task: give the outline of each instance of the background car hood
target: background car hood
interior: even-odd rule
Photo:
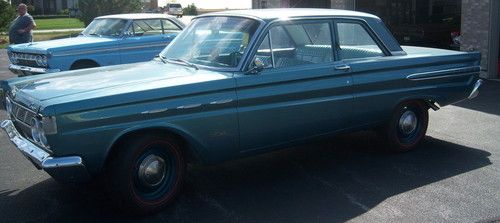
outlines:
[[[114,38],[97,37],[81,36],[71,38],[67,38],[52,40],[13,45],[9,46],[9,50],[17,52],[34,53],[44,53],[48,51],[58,51],[75,49],[79,49],[83,45],[90,44],[98,46],[110,44],[117,40]]]

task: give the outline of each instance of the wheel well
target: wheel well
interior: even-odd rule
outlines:
[[[396,105],[394,108],[394,109],[398,107],[400,104],[408,102],[416,102],[420,103],[428,109],[438,110],[439,108],[439,107],[436,102],[431,99],[417,98],[410,98],[403,100],[396,104]]]
[[[99,67],[100,65],[96,62],[94,60],[88,59],[81,59],[76,61],[70,66],[70,70],[80,69],[82,68]]]
[[[197,163],[201,161],[196,154],[189,148],[189,143],[185,138],[178,134],[163,128],[151,128],[149,129],[143,129],[130,132],[123,135],[118,138],[113,144],[107,155],[106,160],[104,166],[109,162],[110,157],[117,152],[120,147],[134,138],[150,134],[161,134],[170,137],[174,139],[176,143],[178,143],[184,154],[187,163]]]

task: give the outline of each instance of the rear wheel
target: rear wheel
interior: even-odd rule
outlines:
[[[113,198],[124,208],[139,214],[147,213],[156,211],[164,207],[172,202],[181,188],[185,172],[185,163],[179,146],[172,138],[162,135],[147,135],[129,141],[124,144],[110,161],[107,172],[108,187]]]
[[[422,103],[418,101],[408,101],[400,104],[395,110],[390,121],[384,129],[383,134],[384,134],[391,151],[400,152],[404,152],[409,151],[417,147],[425,136],[428,125],[428,108]]]

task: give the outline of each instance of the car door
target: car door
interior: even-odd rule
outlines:
[[[121,43],[121,63],[130,63],[151,60],[161,52],[175,37],[177,33],[181,31],[181,28],[171,21],[164,19],[144,19],[140,20],[134,20],[125,34],[125,36]]]
[[[389,53],[373,30],[369,26],[365,21],[357,19],[335,19],[336,39],[336,47],[337,59],[350,67],[353,80],[353,90],[354,98],[352,114],[353,120],[352,126],[369,126],[377,123],[390,116],[395,94],[405,88],[405,84],[401,82],[401,74],[397,72],[392,71],[397,64],[397,60],[391,60],[387,57]]]
[[[289,143],[324,134],[344,129],[348,126],[350,113],[352,108],[351,77],[347,68],[340,63],[335,62],[332,44],[332,21],[324,20],[289,21],[275,24],[261,37],[259,46],[252,58],[264,64],[265,69],[256,74],[248,74],[237,77],[238,108],[240,128],[240,148],[242,153],[264,149],[271,146]]]

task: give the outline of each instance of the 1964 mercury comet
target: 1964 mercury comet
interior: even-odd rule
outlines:
[[[33,74],[48,73],[70,70],[129,63],[148,61],[152,59],[167,46],[184,27],[183,23],[174,17],[162,14],[119,14],[96,17],[78,37],[20,44],[9,46],[7,50],[11,62],[9,69],[20,76]]]
[[[149,62],[73,71],[11,79],[1,83],[10,120],[3,121],[1,125],[17,148],[39,168],[44,170],[59,181],[84,181],[100,175],[120,205],[142,213],[157,210],[171,202],[181,187],[188,162],[214,163],[287,147],[317,137],[372,128],[382,129],[388,148],[395,151],[408,151],[417,147],[426,134],[429,108],[435,109],[477,95],[481,81],[478,77],[480,54],[418,47],[400,47],[379,18],[369,14],[349,11],[312,9],[275,9],[221,12],[199,16],[155,59]]]

